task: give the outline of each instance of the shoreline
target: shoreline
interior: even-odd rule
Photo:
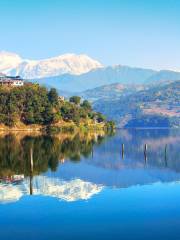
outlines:
[[[133,130],[131,129],[138,130],[149,130],[154,129],[158,130],[159,128],[159,130],[172,129],[172,130],[175,129],[180,129],[180,127],[123,127],[125,128],[121,127],[116,127],[116,130],[129,130],[127,129]]]
[[[106,131],[106,129],[105,124],[93,124],[85,125],[87,124],[82,124],[78,126],[73,123],[64,123],[66,124],[58,123],[60,124],[48,125],[28,125],[20,124],[19,126],[15,125],[14,127],[9,127],[1,124],[0,127],[0,133],[16,133],[20,132],[25,133],[40,133],[42,134],[54,132],[55,133],[63,133],[82,132],[89,132],[102,131]]]
[[[86,127],[84,126],[79,127],[75,125],[71,125],[67,126],[65,125],[61,125],[63,126],[50,126],[26,127],[12,127],[3,126],[5,127],[0,127],[0,133],[9,132],[9,133],[14,132],[18,132],[37,133],[45,133],[48,129],[49,128],[54,128],[60,131],[64,132],[68,132],[87,131],[97,131],[101,130],[105,131],[105,127],[101,125],[102,126],[94,125]],[[153,129],[160,130],[171,130],[180,129],[180,127],[139,127],[129,128],[123,127],[125,128],[120,127],[116,127],[114,130],[153,130]],[[71,127],[73,127],[73,129],[68,129]],[[81,128],[85,127],[84,128],[84,129]]]

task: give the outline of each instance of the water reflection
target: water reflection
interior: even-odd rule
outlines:
[[[80,161],[81,157],[88,158],[92,153],[93,145],[99,145],[103,140],[103,136],[97,134],[90,136],[80,136],[78,134],[72,137],[68,136],[60,136],[56,137],[48,136],[41,136],[33,137],[27,136],[20,138],[13,135],[8,135],[0,138],[0,178],[14,175],[23,174],[26,176],[31,176],[31,168],[32,154],[33,156],[33,175],[38,175],[47,172],[49,168],[52,171],[56,171],[59,165],[65,161],[65,159],[69,159],[72,161],[76,162]]]
[[[95,182],[98,184],[102,184],[106,186],[119,188],[139,185],[152,184],[158,182],[167,182],[178,181],[180,178],[180,156],[179,152],[180,140],[180,130],[170,130],[166,129],[162,130],[155,129],[153,130],[121,130],[112,138],[108,138],[99,148],[95,148],[93,159],[83,160],[96,169],[89,168],[89,172],[91,171],[97,173],[93,175],[92,173],[85,176],[81,170],[76,169],[76,173],[71,169],[71,175],[77,175],[86,180]],[[64,174],[61,170],[59,174]],[[145,145],[147,144],[146,152],[145,149]],[[123,152],[122,149],[122,144],[123,146]]]
[[[104,143],[98,150],[97,148],[95,159],[93,159],[93,163],[98,166],[105,168],[112,168],[117,170],[125,167],[128,168],[139,168],[150,167],[163,168],[167,167],[175,171],[180,171],[180,159],[179,150],[180,138],[180,134],[179,130],[120,130],[115,136]],[[103,155],[103,161],[99,161],[99,157]]]
[[[44,176],[38,176],[34,177],[32,182],[31,183],[28,179],[21,176],[23,181],[19,181],[16,185],[14,181],[4,184],[4,183],[0,185],[0,203],[8,203],[15,202],[21,199],[21,197],[25,196],[30,194],[47,196],[54,197],[58,199],[64,200],[68,202],[80,200],[86,200],[90,198],[95,194],[99,193],[102,189],[102,186],[99,186],[95,184],[89,182],[85,182],[79,179],[75,179],[70,181],[67,181],[61,180],[57,178],[51,178]],[[14,179],[16,178],[14,175]]]
[[[179,153],[180,133],[178,130],[124,130],[118,131],[116,135],[103,137],[104,136],[96,134],[91,136],[80,136],[79,134],[72,137],[63,135],[54,137],[48,136],[38,136],[34,137],[26,136],[22,137],[11,135],[0,137],[0,203],[16,201],[29,194],[49,196],[68,201],[85,200],[90,198],[95,194],[100,193],[102,189],[106,187],[115,188],[125,188],[137,185],[153,184],[159,182],[174,182],[180,180],[180,157]]]
[[[72,137],[62,135],[57,137],[45,136],[32,137],[28,136],[22,137],[17,137],[13,135],[8,135],[0,138],[0,203],[7,203],[17,201],[23,196],[28,194],[33,195],[41,195],[55,197],[66,201],[85,200],[89,199],[93,195],[101,191],[102,187],[92,183],[83,181],[77,178],[69,181],[65,181],[61,179],[44,176],[37,176],[44,173],[45,173],[49,170],[53,172],[57,171],[57,168],[68,159],[73,162],[78,162],[82,155],[85,159],[92,155],[93,145],[99,145],[103,140],[103,136],[98,134],[80,136],[78,134]]]

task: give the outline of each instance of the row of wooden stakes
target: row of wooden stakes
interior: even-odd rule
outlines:
[[[146,163],[147,161],[148,152],[147,154],[148,146],[147,144],[144,144],[144,157]],[[123,144],[122,143],[121,148],[122,159],[124,159],[125,151],[125,145]],[[165,146],[165,160],[167,163],[167,143]]]

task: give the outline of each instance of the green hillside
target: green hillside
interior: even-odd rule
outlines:
[[[3,129],[3,126],[22,128],[26,126],[32,126],[34,125],[45,126],[68,127],[73,126],[79,127],[81,126],[89,128],[91,126],[104,126],[108,127],[112,124],[105,121],[105,116],[98,112],[93,112],[91,105],[87,100],[81,101],[81,98],[77,96],[72,96],[69,100],[65,100],[59,97],[55,89],[46,90],[48,89],[42,87],[37,84],[26,84],[21,87],[0,87],[0,121],[1,129]]]
[[[100,99],[118,99],[119,97],[129,95],[138,91],[148,88],[148,86],[143,85],[127,84],[113,83],[115,84],[103,85],[103,86],[88,90],[85,91],[78,94],[80,96],[85,99],[87,99],[92,102],[93,102]]]
[[[127,96],[122,96],[117,99],[100,99],[94,102],[94,106],[95,110],[100,111],[105,114],[111,119],[115,120],[119,127],[125,127],[180,127],[180,81],[176,81],[171,83],[156,85],[148,89],[136,92],[131,94]]]

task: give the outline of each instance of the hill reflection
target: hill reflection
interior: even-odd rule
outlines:
[[[60,163],[62,163],[67,159],[76,162],[80,161],[81,157],[88,158],[92,153],[93,145],[98,145],[102,142],[104,137],[100,135],[84,136],[83,137],[78,134],[72,137],[68,136],[53,137],[51,136],[38,136],[34,137],[30,136],[26,136],[20,139],[13,135],[7,135],[3,137],[0,137],[0,178],[4,177],[21,174],[28,176],[31,174],[30,160],[31,156],[31,149],[33,153],[33,175],[38,175],[47,172],[49,168],[52,171],[56,171]]]
[[[72,201],[89,199],[95,194],[100,193],[103,187],[125,188],[137,185],[144,185],[157,183],[174,182],[180,180],[180,156],[179,152],[180,140],[180,134],[179,130],[167,130],[169,129],[159,130],[120,130],[113,136],[103,136],[99,134],[89,135],[82,136],[78,134],[74,136],[62,135],[53,137],[51,136],[25,136],[21,137],[12,135],[0,136],[0,202],[9,202],[19,200],[23,195],[31,194],[49,196],[68,201]],[[146,157],[143,150],[146,144],[147,146]]]

